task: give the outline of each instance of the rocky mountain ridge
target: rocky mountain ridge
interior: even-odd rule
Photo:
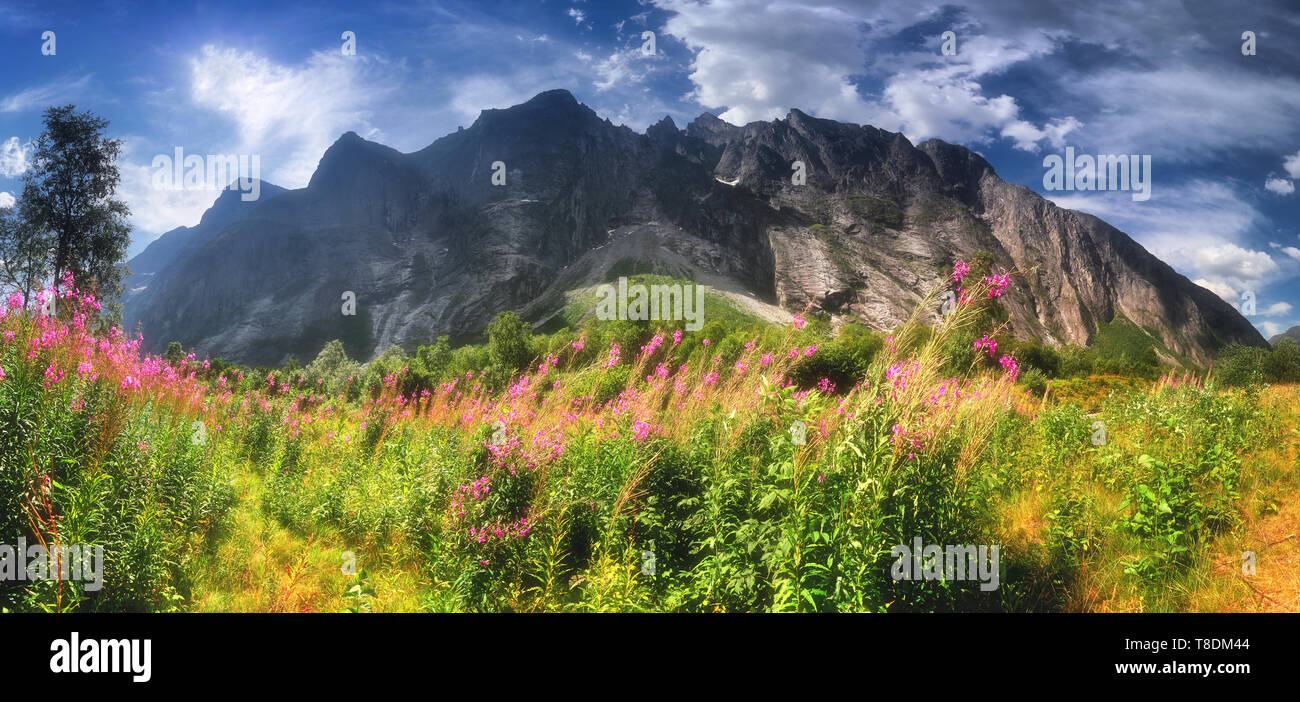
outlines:
[[[1004,182],[984,159],[967,149],[933,139],[915,146],[899,133],[815,118],[793,109],[784,119],[734,126],[705,113],[681,129],[668,117],[640,134],[611,122],[557,89],[505,110],[485,110],[473,124],[406,155],[348,132],[326,151],[307,188],[266,195],[219,228],[173,238],[187,242],[135,284],[124,308],[127,325],[138,323],[151,351],[175,340],[209,355],[247,363],[278,363],[290,354],[311,359],[329,339],[342,338],[349,354],[367,360],[392,343],[411,349],[442,334],[463,338],[479,333],[496,312],[508,308],[542,320],[563,303],[563,289],[601,282],[614,270],[666,270],[786,311],[816,310],[885,330],[902,322],[953,261],[986,252],[994,269],[1023,271],[1004,300],[1013,332],[1052,344],[1090,344],[1102,324],[1122,318],[1144,328],[1171,353],[1203,365],[1228,342],[1262,346],[1267,342],[1233,307],[1164,264],[1123,233],[1092,216],[1058,207],[1025,187]],[[357,315],[342,315],[342,295],[356,294]],[[791,182],[795,161],[802,162],[806,183]]]

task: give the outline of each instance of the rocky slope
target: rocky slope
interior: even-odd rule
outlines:
[[[1300,326],[1295,326],[1280,334],[1273,336],[1268,342],[1273,346],[1275,346],[1284,339],[1291,339],[1300,344]]]
[[[484,111],[474,124],[407,155],[346,133],[326,152],[308,187],[267,197],[211,235],[181,237],[189,240],[126,305],[126,319],[139,322],[148,345],[156,350],[175,340],[214,356],[250,363],[277,363],[289,354],[310,359],[329,339],[342,338],[350,355],[369,358],[391,343],[411,348],[442,334],[477,334],[499,309],[516,309],[540,321],[562,304],[563,290],[602,281],[613,271],[657,270],[694,278],[730,294],[795,311],[810,307],[885,330],[903,321],[954,260],[988,251],[995,269],[1026,271],[1006,301],[1014,332],[1050,343],[1090,343],[1100,324],[1122,317],[1146,328],[1174,353],[1204,364],[1224,343],[1266,344],[1257,331],[1227,303],[1177,273],[1121,232],[1092,216],[1059,208],[1024,187],[1003,182],[981,156],[934,139],[915,146],[898,133],[814,118],[794,109],[785,119],[734,127],[706,113],[681,130],[668,118],[639,134],[601,118],[564,91],[549,91],[510,109]],[[807,183],[792,184],[792,162],[804,162]],[[342,295],[356,295],[357,314],[342,315]]]

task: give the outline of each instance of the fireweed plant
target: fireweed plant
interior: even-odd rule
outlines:
[[[140,337],[88,331],[98,302],[64,279],[55,317],[42,313],[42,301],[8,297],[0,323],[0,540],[104,546],[104,586],[90,593],[74,581],[0,582],[0,606],[7,610],[514,611],[898,611],[1094,609],[1105,591],[1113,608],[1187,608],[1188,589],[1168,586],[1195,578],[1214,537],[1237,526],[1243,497],[1268,481],[1249,471],[1241,456],[1268,430],[1256,393],[1224,393],[1199,377],[1168,375],[1145,392],[1113,393],[1088,410],[1027,390],[997,311],[1017,274],[980,274],[958,261],[943,285],[919,302],[912,318],[882,339],[866,339],[853,371],[822,375],[819,354],[839,354],[845,341],[797,314],[791,325],[746,337],[662,329],[604,339],[563,337],[506,380],[472,368],[426,388],[395,355],[364,369],[332,347],[304,371],[255,372],[182,354],[140,355]],[[969,581],[893,580],[891,548],[919,537],[926,544],[1002,545],[1000,588],[986,593]],[[1106,444],[1089,441],[1096,420],[1113,428]],[[937,315],[944,292],[957,303]],[[361,570],[339,569],[351,553]]]

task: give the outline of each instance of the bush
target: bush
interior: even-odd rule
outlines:
[[[1293,339],[1284,338],[1271,350],[1263,360],[1261,369],[1266,380],[1271,383],[1300,383],[1300,347]]]
[[[1231,387],[1253,388],[1261,385],[1264,379],[1263,364],[1265,351],[1257,348],[1233,344],[1223,352],[1215,364],[1216,375],[1221,382]]]

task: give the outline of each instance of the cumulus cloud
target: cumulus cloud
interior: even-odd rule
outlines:
[[[28,164],[28,155],[32,148],[30,143],[21,143],[18,137],[11,137],[0,144],[0,175],[9,178],[14,178],[20,176],[26,171]]]
[[[0,209],[6,209],[11,208],[15,205],[16,201],[15,197],[8,192],[0,192]]]
[[[1300,261],[1300,249],[1290,246],[1286,246],[1279,249],[1288,256],[1296,260]]]
[[[1262,314],[1266,316],[1275,316],[1284,315],[1290,312],[1293,308],[1291,304],[1286,302],[1278,302],[1269,306],[1262,311]]]
[[[1018,120],[1003,128],[1001,135],[1014,140],[1016,148],[1027,151],[1037,151],[1039,142],[1045,139],[1055,150],[1064,148],[1066,135],[1082,126],[1082,123],[1073,117],[1068,117],[1063,119],[1053,120],[1047,125],[1040,129],[1027,122]]]
[[[878,111],[863,100],[849,78],[862,70],[864,62],[858,27],[860,16],[840,7],[768,3],[755,0],[719,0],[701,4],[686,0],[661,0],[655,4],[674,13],[665,23],[663,31],[680,39],[694,55],[689,77],[693,84],[692,99],[710,108],[727,107],[718,117],[736,124],[782,117],[791,107],[800,107],[821,116],[861,123]]]
[[[1266,252],[1246,249],[1234,244],[1224,244],[1194,249],[1189,252],[1189,257],[1197,270],[1226,279],[1232,279],[1244,281],[1259,281],[1267,279],[1279,272],[1279,267]]]
[[[923,46],[911,46],[904,50],[878,50],[903,30],[938,15],[942,5],[922,2],[907,8],[846,0],[812,4],[770,3],[759,0],[656,0],[658,7],[673,12],[663,30],[681,40],[693,53],[690,78],[694,86],[691,97],[709,108],[726,108],[718,116],[734,124],[779,118],[794,106],[820,117],[867,124],[902,133],[916,142],[933,136],[960,143],[981,143],[1000,137],[1010,139],[1016,148],[1034,152],[1044,140],[1058,147],[1083,124],[1072,116],[1056,117],[1039,126],[1023,118],[1018,102],[1012,95],[987,93],[982,81],[1019,63],[1052,53],[1059,47],[1055,38],[1037,30],[999,37],[981,33],[974,25],[961,23],[958,54],[939,56],[940,34],[927,37]],[[879,91],[868,95],[858,87],[865,76],[879,79]]]
[[[1300,179],[1300,151],[1297,151],[1296,153],[1285,158],[1283,162],[1284,168],[1292,179]]]
[[[1268,178],[1265,182],[1265,189],[1279,195],[1288,195],[1295,191],[1294,186],[1290,180],[1279,178]]]

